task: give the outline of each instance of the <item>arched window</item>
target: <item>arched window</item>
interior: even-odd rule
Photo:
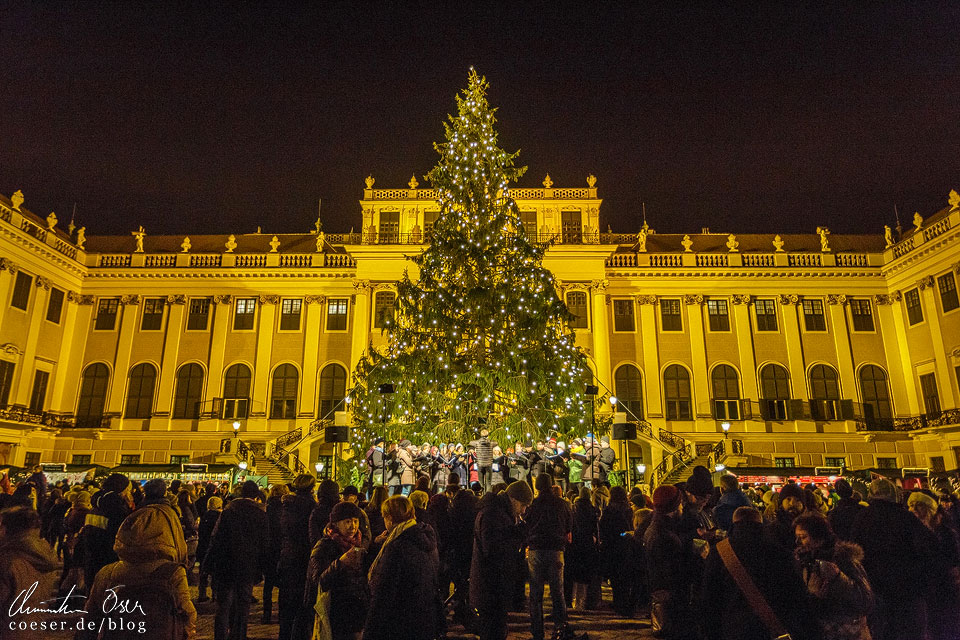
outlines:
[[[124,414],[125,418],[143,419],[151,417],[156,381],[156,368],[148,363],[141,363],[133,368],[130,372],[126,406]]]
[[[251,373],[248,366],[237,363],[228,368],[224,376],[224,382],[222,412],[223,419],[241,419],[247,417],[249,404],[251,381]]]
[[[628,420],[642,420],[644,416],[642,396],[642,381],[641,374],[638,368],[630,364],[624,364],[617,369],[615,375],[615,391],[618,407],[622,407],[627,414]]]
[[[689,375],[686,369],[679,365],[670,365],[664,372],[664,394],[667,420],[691,420],[691,400]]]
[[[713,400],[714,408],[714,418],[718,420],[740,420],[740,399],[738,375],[735,369],[728,365],[718,365],[712,372]]]
[[[109,380],[109,369],[104,363],[94,363],[86,367],[82,375],[80,394],[76,417],[76,426],[91,428],[100,426],[104,409]]]
[[[330,364],[322,369],[320,376],[319,407],[319,418],[333,420],[335,411],[344,410],[342,402],[346,394],[346,370],[338,364]]]
[[[863,406],[864,418],[869,422],[880,420],[889,420],[892,416],[892,412],[887,381],[885,373],[880,367],[873,365],[867,365],[862,367],[859,374]]]
[[[810,369],[811,403],[811,412],[813,419],[821,421],[839,420],[839,404],[840,396],[837,371],[828,365],[816,365]]]
[[[296,415],[296,403],[299,379],[297,368],[290,364],[284,364],[277,367],[273,374],[273,382],[271,394],[271,410],[270,417],[277,419],[293,419]]]
[[[201,365],[194,363],[184,365],[178,370],[177,375],[172,418],[178,418],[199,419],[204,374]]]
[[[767,364],[760,371],[761,406],[765,420],[787,420],[787,404],[790,399],[789,380],[789,374],[785,368],[776,364]]]

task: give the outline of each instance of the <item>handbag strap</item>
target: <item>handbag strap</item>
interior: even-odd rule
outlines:
[[[736,583],[752,609],[775,638],[789,637],[788,633],[743,566],[732,547],[729,539],[724,539],[715,546],[726,568]]]

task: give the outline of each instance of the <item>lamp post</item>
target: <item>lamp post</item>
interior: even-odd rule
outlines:
[[[315,465],[316,476],[318,481],[320,479],[320,475],[322,472],[324,468],[324,464],[323,463],[318,461]]]
[[[382,486],[386,486],[386,476],[385,472],[387,449],[386,445],[387,443],[386,439],[384,438],[384,449],[382,453],[381,476]],[[379,385],[378,390],[381,395],[386,396],[392,395],[395,391],[395,387],[393,383],[384,383]],[[381,415],[381,432],[380,437],[384,437],[385,427],[387,419],[387,414],[386,407],[383,407],[383,412]]]
[[[731,427],[730,423],[726,421],[721,423],[721,428],[724,434],[724,435],[725,440],[728,436],[729,431]]]
[[[646,465],[642,463],[637,463],[636,468],[638,475],[638,484],[642,484],[644,481],[644,477],[646,469]]]
[[[234,436],[236,439],[238,436],[239,430],[241,425],[239,421],[234,421],[232,425]]]

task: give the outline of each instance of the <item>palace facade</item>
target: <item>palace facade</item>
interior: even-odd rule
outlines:
[[[545,188],[513,190],[527,235],[552,243],[544,258],[574,316],[578,342],[587,352],[601,395],[614,393],[617,421],[636,422],[638,430],[628,447],[630,476],[663,482],[684,456],[752,474],[809,468],[957,470],[960,459],[960,197],[952,191],[944,210],[917,216],[903,234],[840,235],[823,228],[801,235],[712,233],[660,234],[646,227],[630,234],[601,232],[595,177],[583,188]],[[375,189],[369,177],[361,201],[362,233],[279,233],[161,236],[139,229],[126,236],[95,236],[29,212],[20,192],[0,201],[0,465],[29,466],[41,461],[104,466],[250,460],[251,464],[297,470],[331,459],[320,418],[341,420],[351,370],[370,342],[382,342],[381,325],[409,256],[422,249],[439,211],[429,188]]]

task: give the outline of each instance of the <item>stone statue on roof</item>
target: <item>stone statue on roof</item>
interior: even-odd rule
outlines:
[[[953,211],[954,210],[960,208],[960,194],[955,190],[951,190],[948,196],[948,203]]]
[[[731,252],[739,252],[739,243],[736,238],[735,234],[730,234],[727,241],[726,245],[730,253]]]
[[[775,249],[775,252],[784,252],[783,247],[785,243],[784,242],[779,234],[777,234],[774,239],[772,243]]]
[[[269,243],[268,243],[271,248],[270,253],[274,253],[278,252],[278,248],[280,243],[278,236],[274,235]]]
[[[76,244],[79,249],[83,250],[85,242],[85,226],[81,226],[77,231],[77,235]]]
[[[821,249],[822,252],[830,252],[831,250],[828,243],[827,236],[831,233],[827,227],[817,227],[817,233],[820,237]]]
[[[131,232],[131,234],[136,238],[136,244],[135,253],[144,253],[143,241],[146,234],[143,226],[141,224],[137,231]]]
[[[693,242],[688,234],[684,234],[683,238],[681,243],[684,248],[684,252],[692,252],[692,248]]]
[[[919,213],[920,212],[915,212],[913,219],[913,223],[916,229],[918,230],[922,227],[924,219]]]
[[[645,223],[643,228],[638,232],[637,237],[637,243],[638,245],[637,252],[647,252],[646,245],[648,230],[646,223]]]
[[[19,211],[20,207],[24,201],[24,196],[21,190],[17,190],[10,198],[13,209]]]
[[[892,230],[889,225],[885,225],[884,228],[885,248],[889,248],[894,244],[893,239]]]
[[[189,253],[192,246],[191,242],[189,237],[185,237],[181,245],[181,253]]]
[[[368,175],[368,176],[365,180],[366,188],[368,189],[372,189],[375,182],[375,179],[371,176],[373,175]]]
[[[325,234],[323,231],[319,231],[316,236],[316,252],[320,253],[324,253],[325,239]]]
[[[58,220],[57,216],[56,216],[55,212],[51,212],[46,218],[46,222],[48,230],[52,230],[56,227]]]
[[[225,244],[225,253],[233,253],[235,248],[238,246],[235,239],[235,235],[230,234],[226,243]]]

